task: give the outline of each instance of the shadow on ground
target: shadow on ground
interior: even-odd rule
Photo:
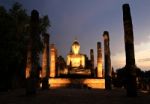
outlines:
[[[127,97],[125,96],[126,94],[124,89],[114,89],[110,91],[104,90],[83,89],[58,89],[42,90],[38,90],[37,94],[36,95],[28,96],[25,95],[25,90],[23,89],[18,89],[20,90],[15,90],[7,92],[0,93],[0,104],[148,104],[146,103],[150,102],[150,93],[143,92],[139,91],[139,96],[134,98]]]

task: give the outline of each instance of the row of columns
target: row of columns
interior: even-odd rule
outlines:
[[[48,40],[44,45],[44,48],[42,56],[42,65],[41,78],[50,77],[55,77],[56,75],[56,68],[57,54],[57,49],[56,49],[54,44],[49,45],[49,44]],[[50,53],[49,51],[50,48]]]
[[[123,8],[123,15],[124,33],[125,46],[126,60],[126,67],[125,65],[126,72],[126,76],[127,84],[126,82],[127,91],[127,95],[131,96],[135,96],[137,95],[136,80],[136,69],[134,51],[134,42],[133,29],[131,16],[129,4],[124,4],[122,8]],[[33,67],[35,67],[37,66],[34,66],[35,60],[33,60],[33,54],[37,54],[35,50],[35,52],[32,50],[34,46],[33,47],[33,43],[34,35],[35,37],[38,33],[37,28],[39,24],[39,15],[37,11],[33,10],[31,14],[31,21],[30,26],[31,24],[31,33],[29,41],[27,56],[27,64],[25,73],[26,79],[30,78],[32,74],[33,71],[34,73]],[[55,74],[57,51],[54,45],[51,45],[50,48],[50,63],[51,63],[50,67],[50,71],[47,69],[49,69],[49,36],[50,35],[46,34],[44,36],[44,48],[43,55],[42,70],[41,74],[42,78],[46,77],[48,72],[49,71],[50,77],[55,77],[56,73]],[[103,34],[104,44],[104,49],[105,67],[105,85],[106,89],[111,89],[111,60],[110,56],[109,39],[109,33],[106,31],[105,30]],[[103,77],[102,62],[102,51],[101,44],[99,41],[97,44],[97,77]],[[92,49],[91,51],[91,56],[92,68],[94,68],[94,53]]]
[[[51,44],[50,47],[50,52],[49,51],[49,46],[48,48],[49,44],[49,35],[47,34],[45,34],[44,43],[44,48],[42,58],[42,67],[41,76],[42,78],[46,77],[46,73],[49,73],[49,77],[55,77],[56,75],[56,63],[57,55],[57,51],[54,44]],[[103,78],[104,77],[103,72],[102,57],[102,51],[101,42],[97,42],[97,75],[95,75],[99,78]],[[104,44],[105,50],[104,48],[106,57],[106,69],[107,70],[104,72],[108,74],[105,74],[105,76],[110,76],[111,74],[111,66],[110,55],[110,50],[108,45],[105,45],[109,43],[109,40],[106,40],[104,37],[104,42],[105,46]],[[94,52],[92,48],[90,51],[90,56],[92,67],[91,67],[94,72]],[[109,37],[108,33],[107,31],[107,36],[103,36],[105,37]],[[105,30],[104,35],[106,35],[106,31]],[[107,65],[109,65],[108,69],[107,66]],[[50,54],[50,57],[49,56],[49,52]],[[109,51],[105,51],[107,50],[109,50]],[[50,62],[49,61],[50,58]],[[50,64],[50,68],[49,66]]]
[[[129,4],[125,4],[122,6],[123,12],[123,16],[124,34],[125,49],[126,59],[125,72],[126,76],[125,77],[126,81],[125,83],[127,92],[127,96],[137,96],[136,75],[137,76],[136,70],[138,69],[135,64],[134,46],[134,41],[133,28],[131,15],[130,10]],[[104,51],[105,69],[105,88],[107,89],[111,89],[111,70],[112,72],[111,63],[110,53],[109,42],[109,33],[106,31],[105,30],[103,35],[104,43]],[[101,43],[99,42],[98,41],[97,46],[97,77],[101,77],[102,75],[102,67],[101,48]]]
[[[57,51],[54,44],[49,45],[49,34],[44,34],[44,43],[43,41],[44,45],[42,57],[42,69],[40,74],[41,78],[50,77],[55,77],[56,75],[56,71],[55,73],[56,67]],[[31,60],[31,51],[28,51],[27,54],[27,63],[25,71],[26,71],[25,74],[26,78],[29,78],[31,74],[32,65]],[[50,52],[49,50],[50,48]]]
[[[43,35],[43,47],[44,45],[42,56],[42,68],[40,72],[40,78],[41,76],[42,82],[42,88],[48,88],[48,78],[51,77],[55,77],[56,63],[57,55],[57,51],[54,44],[49,45],[49,34],[45,33]],[[32,52],[34,52],[33,47],[34,49],[33,42],[34,42],[33,37],[34,39],[33,35],[36,33],[33,34],[32,30],[31,33],[28,44],[27,51],[27,62],[25,71],[25,75],[27,82],[27,93],[31,93],[35,90],[32,89],[34,84],[33,82],[35,81],[30,81],[35,79],[39,74],[37,73],[39,72],[34,72],[38,69],[35,69],[35,64],[34,66],[35,61],[36,61],[38,60],[33,60],[34,53]],[[33,10],[31,14],[31,28],[33,27],[34,33],[36,29],[37,31],[38,29],[33,25],[32,27],[32,24],[37,24],[38,19],[39,15],[37,11],[35,10]],[[35,74],[37,74],[38,74],[36,77]]]
[[[103,65],[102,56],[102,49],[101,42],[97,42],[97,72],[96,77],[100,78],[104,78],[105,76],[106,81],[105,79],[106,84],[105,87],[110,89],[111,87],[111,68],[112,70],[111,65],[110,51],[109,42],[109,33],[106,31],[105,30],[103,34],[104,44],[104,57],[105,63],[104,61],[105,65],[105,71],[103,71],[103,67],[102,63]],[[90,55],[92,67],[94,70],[94,53],[92,48],[90,51]],[[102,73],[106,72],[105,73],[105,74]]]

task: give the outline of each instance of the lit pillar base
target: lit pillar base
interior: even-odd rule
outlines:
[[[81,87],[82,88],[83,86],[83,89],[86,85],[87,88],[98,89],[105,89],[105,79],[97,78],[92,78],[78,79],[64,78],[49,78],[49,84],[51,89],[60,88],[65,88],[70,86],[71,85],[76,85]]]

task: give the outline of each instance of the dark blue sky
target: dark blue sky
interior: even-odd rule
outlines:
[[[85,54],[89,55],[89,50],[93,47],[95,54],[95,60],[97,55],[96,45],[99,40],[103,43],[102,35],[104,31],[109,31],[112,65],[114,68],[118,68],[124,66],[125,64],[124,41],[123,21],[122,16],[122,4],[129,3],[131,9],[131,13],[132,17],[134,30],[135,50],[135,54],[137,66],[143,69],[150,69],[150,12],[149,14],[150,6],[150,0],[0,0],[0,4],[6,6],[4,7],[10,8],[15,1],[20,2],[29,14],[32,9],[37,9],[41,15],[48,15],[51,22],[52,27],[48,31],[51,35],[50,42],[55,43],[58,50],[58,54],[65,57],[69,51],[72,43],[76,37],[79,42],[81,46],[81,53],[85,53]]]

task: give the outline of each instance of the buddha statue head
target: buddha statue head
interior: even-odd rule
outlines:
[[[72,50],[73,54],[77,54],[75,55],[79,54],[80,46],[77,40],[75,40],[72,45]]]

